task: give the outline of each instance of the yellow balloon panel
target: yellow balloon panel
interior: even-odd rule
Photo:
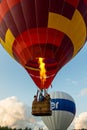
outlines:
[[[51,28],[58,30],[64,33],[70,38],[72,42],[74,47],[74,51],[73,56],[76,55],[79,49],[82,48],[82,47],[84,44],[86,36],[86,25],[81,15],[78,10],[76,10],[71,20],[70,20],[63,16],[58,14],[53,13],[49,13],[48,27]]]

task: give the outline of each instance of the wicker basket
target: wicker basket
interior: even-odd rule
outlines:
[[[45,100],[41,101],[34,100],[32,104],[32,115],[39,116],[51,116],[52,114],[52,112],[50,108],[50,99],[49,98],[45,98],[43,99]]]

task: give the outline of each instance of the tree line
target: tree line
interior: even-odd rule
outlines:
[[[20,129],[14,128],[10,128],[7,126],[0,126],[0,130],[34,130],[31,128],[26,127],[25,129],[19,128]],[[44,130],[40,128],[39,128],[38,130]]]

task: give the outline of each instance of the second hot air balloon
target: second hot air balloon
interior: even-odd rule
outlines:
[[[48,116],[42,117],[42,119],[45,124],[48,128],[50,130],[67,130],[68,126],[69,127],[75,116],[76,111],[76,107],[74,99],[68,94],[64,92],[57,91],[52,93],[51,94],[51,102],[52,116]]]

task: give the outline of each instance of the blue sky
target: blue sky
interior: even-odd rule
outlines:
[[[59,71],[52,84],[53,87],[48,89],[48,92],[57,91],[62,91],[66,92],[71,95],[74,99],[76,104],[77,114],[75,115],[78,115],[83,112],[87,112],[87,42],[85,45],[79,53],[66,65]],[[0,100],[13,96],[15,96],[22,101],[28,105],[31,106],[33,99],[33,97],[37,90],[37,88],[28,74],[21,65],[17,63],[14,59],[11,58],[7,52],[3,49],[1,45],[0,46]]]

